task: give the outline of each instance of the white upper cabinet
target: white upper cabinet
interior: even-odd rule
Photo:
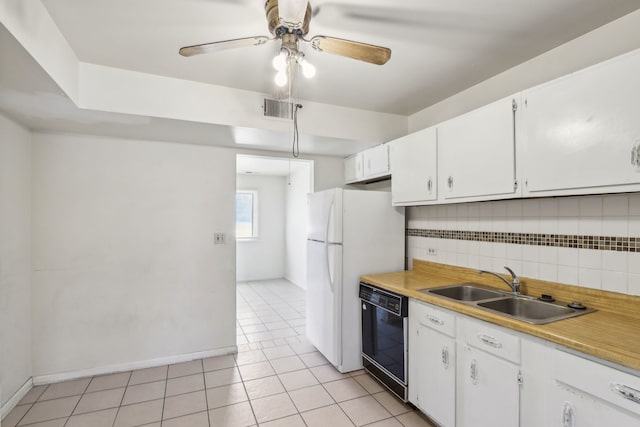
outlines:
[[[428,201],[433,201],[437,199],[437,141],[436,128],[432,127],[414,133],[393,141],[389,144],[391,149],[392,203],[397,206],[406,205],[416,205]]]
[[[516,109],[517,101],[516,97],[508,97],[438,125],[438,157],[439,195],[450,202],[463,201],[459,199],[483,200],[516,197],[515,143]]]
[[[345,158],[344,162],[345,174],[345,184],[363,182],[369,182],[378,181],[389,177],[390,173],[390,167],[389,144],[383,144]]]
[[[387,176],[390,174],[390,169],[389,144],[383,144],[367,150],[363,152],[363,158],[366,178],[370,179],[378,177]]]
[[[361,181],[364,176],[363,157],[363,153],[361,152],[345,158],[344,163],[344,167],[345,183],[349,183]]]
[[[640,50],[630,53],[523,92],[524,104],[521,161],[525,196],[540,196],[556,194],[581,194],[601,192],[639,191],[640,185],[640,103]]]

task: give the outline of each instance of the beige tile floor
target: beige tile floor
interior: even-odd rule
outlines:
[[[397,399],[364,371],[341,374],[304,338],[305,319],[304,315],[305,299],[304,291],[285,280],[238,283],[237,314],[238,353],[171,365],[94,377],[34,387],[2,421],[2,427],[28,426],[35,427],[90,427],[151,426],[157,427],[244,426],[332,426],[412,427],[433,426],[417,412]]]

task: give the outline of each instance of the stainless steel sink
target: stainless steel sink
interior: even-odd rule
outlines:
[[[580,310],[571,308],[565,305],[539,301],[528,297],[510,296],[509,297],[482,302],[477,303],[478,307],[494,311],[529,323],[538,324],[542,324],[577,316],[595,311],[594,309],[590,308]]]
[[[504,297],[505,293],[498,291],[490,290],[472,283],[467,283],[463,284],[427,289],[421,289],[418,291],[425,293],[432,294],[459,301],[477,301],[490,299],[500,297]]]
[[[528,296],[518,295],[491,289],[475,283],[465,283],[461,284],[432,288],[418,289],[419,292],[453,300],[488,311],[533,324],[544,324],[577,316],[597,311],[593,308],[579,309],[568,307],[566,303],[556,302],[544,302]]]

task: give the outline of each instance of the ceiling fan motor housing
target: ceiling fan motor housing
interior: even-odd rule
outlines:
[[[289,27],[280,22],[280,19],[278,5],[278,0],[267,0],[265,4],[265,10],[268,23],[269,32],[278,38],[289,33],[301,37],[309,33],[309,25],[312,13],[312,9],[310,3],[308,2],[303,22],[299,25],[295,27]]]

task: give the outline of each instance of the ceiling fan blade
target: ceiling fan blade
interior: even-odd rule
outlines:
[[[228,40],[183,47],[179,49],[179,54],[186,57],[202,54],[210,53],[222,50],[237,48],[248,46],[255,46],[264,44],[272,39],[265,36],[254,36],[256,37],[251,37]]]
[[[370,63],[378,65],[383,65],[391,58],[391,51],[389,48],[378,46],[342,39],[325,36],[315,36],[309,42],[314,49]]]
[[[308,0],[278,0],[278,10],[280,21],[283,24],[291,28],[300,28],[304,22],[308,6]]]

